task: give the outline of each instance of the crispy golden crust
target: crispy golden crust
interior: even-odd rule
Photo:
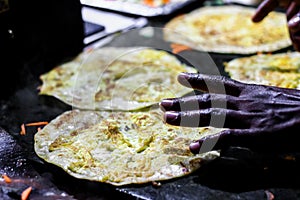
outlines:
[[[270,13],[261,23],[252,23],[251,18],[256,9],[239,6],[214,6],[212,7],[203,7],[193,11],[190,13],[173,19],[166,24],[164,31],[164,38],[168,41],[183,44],[202,51],[222,53],[250,54],[258,52],[270,52],[290,46],[291,42],[286,23],[286,18],[284,13],[274,12]]]
[[[163,123],[161,119],[162,113],[158,110],[154,110],[147,112],[104,112],[72,110],[64,113],[52,121],[35,135],[35,152],[43,159],[60,167],[74,177],[113,184],[113,185],[136,184],[154,181],[166,180],[190,174],[201,166],[201,160],[208,160],[216,158],[219,154],[215,151],[210,152],[203,154],[193,155],[188,148],[190,142],[206,135],[216,133],[222,129],[202,128],[186,128],[169,126]]]

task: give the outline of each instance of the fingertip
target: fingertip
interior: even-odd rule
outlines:
[[[182,72],[178,74],[177,79],[179,82],[186,81],[190,78],[190,73]]]
[[[229,130],[225,130],[209,136],[207,136],[196,141],[191,143],[189,147],[190,151],[194,154],[200,154],[208,152],[214,150],[220,150],[227,147],[227,146],[231,144],[227,141],[229,134],[230,136],[230,132]]]
[[[166,111],[170,109],[174,104],[174,100],[170,99],[163,99],[159,104],[160,109],[164,111]]]
[[[256,11],[252,17],[252,21],[256,23],[261,21],[272,11],[279,5],[278,1],[268,0],[264,0],[266,1],[262,1],[257,8]]]
[[[179,122],[177,121],[180,121],[179,117],[179,113],[177,112],[171,111],[167,111],[166,113],[165,111],[164,118],[164,122],[172,125],[178,125]]]
[[[259,22],[260,20],[261,22],[261,17],[256,13],[251,17],[251,21],[255,23]]]
[[[183,85],[187,87],[192,87],[191,83],[189,82],[196,76],[198,76],[198,73],[191,73],[183,72],[181,73],[177,76],[177,78],[178,82]]]
[[[268,13],[261,11],[258,7],[256,11],[252,16],[251,19],[252,22],[257,23],[263,20],[266,16]]]
[[[199,141],[195,141],[197,142],[192,142],[189,146],[190,151],[194,154],[199,154],[201,146]]]

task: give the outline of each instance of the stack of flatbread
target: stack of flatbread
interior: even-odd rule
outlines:
[[[59,166],[74,177],[120,185],[165,180],[190,174],[199,168],[202,164],[201,160],[210,160],[218,157],[219,153],[214,151],[203,154],[194,155],[189,150],[189,145],[192,141],[208,135],[217,133],[221,129],[175,127],[163,123],[161,110],[156,107],[158,103],[164,98],[181,96],[188,93],[192,90],[182,86],[177,82],[177,75],[181,72],[196,72],[195,69],[182,63],[174,56],[165,51],[146,48],[126,48],[105,47],[82,53],[75,59],[56,68],[41,76],[42,84],[40,95],[51,95],[75,108],[66,112],[54,119],[46,126],[35,134],[35,150],[38,156],[48,162]]]

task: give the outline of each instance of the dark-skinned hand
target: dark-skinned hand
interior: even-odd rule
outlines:
[[[202,92],[200,94],[170,99],[165,99],[161,101],[160,106],[164,112],[164,119],[166,123],[178,126],[198,127],[211,126],[225,128],[219,133],[211,136],[207,136],[190,144],[190,150],[194,153],[200,153],[212,150],[221,150],[230,146],[239,146],[248,148],[259,151],[293,151],[300,148],[300,90],[288,89],[276,87],[243,83],[221,76],[187,73],[180,73],[177,80],[183,85]]]
[[[257,22],[261,21],[265,17],[272,11],[278,7],[281,7],[285,9],[288,23],[288,27],[291,39],[295,50],[300,51],[300,0],[264,0],[258,7],[252,19],[253,22]]]

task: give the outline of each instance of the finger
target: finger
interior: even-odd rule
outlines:
[[[225,108],[227,107],[227,95],[218,94],[214,94],[204,93],[205,94],[200,94],[196,95],[170,99],[163,99],[160,103],[160,108],[164,111],[183,111],[205,109],[212,107]]]
[[[256,10],[255,14],[252,17],[252,21],[255,22],[259,22],[264,19],[267,15],[277,7],[279,6],[278,0],[265,0],[260,4]]]
[[[262,145],[261,142],[263,142],[259,139],[259,137],[264,135],[264,130],[260,129],[227,129],[213,135],[207,136],[191,143],[189,146],[190,151],[195,154],[209,152],[207,151],[216,150],[222,150],[227,148],[231,146],[238,146],[242,147],[255,148],[254,146],[256,145],[256,147],[261,149],[266,148],[266,145]],[[258,144],[260,147],[257,146]],[[268,135],[267,132],[266,135]]]
[[[215,93],[232,95],[236,96],[239,95],[245,86],[245,84],[223,76],[209,75],[194,73],[180,73],[178,76],[178,81],[184,86],[199,90],[203,92]]]
[[[267,129],[263,128],[259,129],[227,129],[220,132],[214,135],[207,136],[200,139],[191,143],[189,146],[190,151],[195,154],[207,152],[213,150],[223,150],[231,146],[235,146],[244,147],[251,149],[255,151],[276,153],[274,152],[292,152],[300,150],[299,142],[300,136],[294,127],[283,129],[280,127],[274,127],[274,129]]]
[[[294,16],[296,15],[300,8],[299,4],[295,3],[297,2],[292,2],[289,7],[288,7],[286,12],[287,18],[287,20],[289,20]]]
[[[209,152],[209,151],[216,150],[225,149],[227,148],[232,144],[229,142],[234,130],[226,129],[228,130],[225,130],[213,135],[207,136],[191,143],[189,146],[190,151],[194,154]],[[235,131],[239,131],[242,133],[240,129],[238,130]]]
[[[300,51],[300,12],[297,13],[297,14],[288,21],[288,25],[290,33],[290,36],[293,43],[293,45],[296,51]]]
[[[221,108],[208,108],[210,109],[205,109],[189,111],[182,111],[178,112],[172,111],[168,111],[164,113],[164,122],[171,125],[189,127],[201,127],[210,126],[218,128],[249,128],[252,122],[251,122],[253,118],[260,118],[262,114],[256,113],[250,113],[241,111],[229,110]]]
[[[203,94],[189,96],[178,98],[174,98],[164,99],[159,103],[161,110],[166,111],[190,111],[203,109],[216,108],[220,108],[234,110],[238,110],[248,112],[253,112],[260,113],[264,112],[268,109],[273,109],[284,108],[288,109],[293,108],[299,108],[299,98],[290,100],[288,99],[273,98],[269,99],[263,99],[250,96],[240,97],[236,97],[228,95],[214,94],[205,93]]]

